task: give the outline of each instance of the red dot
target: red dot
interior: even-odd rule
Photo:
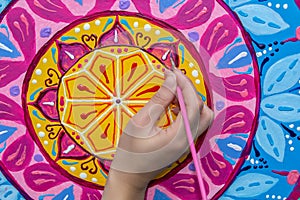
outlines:
[[[77,140],[81,138],[80,137],[78,134],[76,137]]]
[[[82,66],[82,64],[78,64],[78,68],[81,68]]]
[[[161,65],[158,65],[156,66],[158,70],[159,69],[161,68]]]
[[[109,51],[114,52],[114,49],[113,48]]]
[[[72,70],[74,73],[76,69],[74,68]]]
[[[117,49],[118,53],[122,53],[122,49],[120,48]]]
[[[84,62],[88,62],[88,59],[85,59]]]
[[[62,107],[61,106],[60,111],[64,111],[64,108]]]
[[[162,68],[162,72],[166,71],[165,70],[165,68]]]
[[[128,48],[125,48],[124,51],[127,52],[128,52]]]
[[[83,145],[85,143],[81,141],[80,144]]]
[[[152,60],[152,63],[156,63],[156,60]]]
[[[75,132],[72,132],[72,135],[75,135]]]
[[[115,155],[116,154],[111,154],[111,157],[114,157]]]

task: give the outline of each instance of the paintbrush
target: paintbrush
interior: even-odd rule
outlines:
[[[181,88],[178,85],[176,89],[177,93],[177,96],[181,112],[184,122],[185,127],[190,149],[192,156],[195,168],[201,194],[202,198],[202,200],[207,200],[207,198],[204,184],[200,170],[200,165],[196,150],[192,134],[189,122],[183,96]],[[176,67],[172,55],[170,56],[171,64],[171,70],[172,72],[175,68]]]

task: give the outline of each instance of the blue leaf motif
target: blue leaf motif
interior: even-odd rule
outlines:
[[[74,186],[73,185],[71,186],[70,187],[63,190],[63,191],[53,198],[53,200],[72,200],[76,199],[74,197],[73,188]]]
[[[254,197],[262,194],[266,192],[275,185],[278,181],[278,179],[267,175],[256,173],[248,173],[244,175],[237,177],[237,178],[225,193],[225,195],[232,196],[232,197],[245,198]]]
[[[282,94],[278,94],[271,96],[267,97],[261,101],[261,107],[264,112],[269,116],[272,118],[282,122],[294,122],[300,120],[300,106],[299,101],[300,103],[300,96],[294,94],[284,93]]]
[[[6,57],[15,58],[20,56],[21,55],[14,45],[12,43],[7,36],[0,32],[0,57]]]
[[[286,29],[290,27],[289,26],[282,18],[279,14],[267,6],[255,4],[249,4],[239,7],[235,8],[234,10],[238,15],[241,20],[243,25],[247,30],[256,35],[269,35],[277,33]]]
[[[0,185],[0,199],[3,200],[18,200],[23,199],[21,195],[20,194],[17,189],[16,189],[11,185],[9,183],[7,184]]]
[[[229,137],[222,139],[216,139],[216,142],[220,149],[223,153],[231,158],[237,159],[238,158],[239,158],[246,144],[246,141],[241,138],[236,136],[237,135],[230,135]]]
[[[6,141],[17,129],[18,128],[6,126],[2,125],[0,125],[0,144]]]
[[[246,45],[240,45],[232,48],[227,52],[226,51],[223,57],[222,57],[216,67],[219,69],[232,68],[238,68],[246,66],[251,64],[252,63],[252,59],[250,54]]]
[[[263,85],[263,90],[265,95],[269,95],[281,92],[283,92],[289,89],[295,85],[298,81],[300,76],[300,54],[294,54],[296,55],[289,56],[282,59],[277,62],[270,67],[266,74]]]
[[[275,159],[280,162],[282,162],[284,158],[285,148],[285,140],[283,131],[281,127],[276,123],[267,117],[264,116],[260,118],[258,129],[256,135],[256,140],[260,146],[261,146],[264,151]]]

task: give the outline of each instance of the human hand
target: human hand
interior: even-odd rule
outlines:
[[[166,129],[162,129],[156,126],[160,116],[164,113],[166,109],[176,97],[176,89],[177,85],[182,89],[192,133],[195,139],[206,130],[212,121],[213,117],[213,113],[200,99],[193,85],[187,77],[182,74],[179,70],[175,69],[174,72],[166,69],[165,76],[165,81],[158,92],[154,96],[128,123],[119,141],[117,152],[111,165],[108,181],[104,193],[103,199],[142,199],[149,182],[159,174],[163,169],[177,160],[188,151],[189,146],[181,113],[179,111],[176,119],[171,126]],[[118,188],[118,193],[113,192],[114,188]],[[116,195],[122,195],[117,198]]]

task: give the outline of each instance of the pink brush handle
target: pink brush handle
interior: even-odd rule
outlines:
[[[200,171],[200,166],[194,143],[193,137],[191,131],[190,125],[188,119],[188,117],[186,109],[182,92],[180,88],[180,87],[177,86],[177,89],[178,99],[180,107],[184,122],[187,136],[193,160],[195,167],[198,180],[199,186],[201,192],[202,198],[202,200],[207,200],[207,198],[205,188]]]

